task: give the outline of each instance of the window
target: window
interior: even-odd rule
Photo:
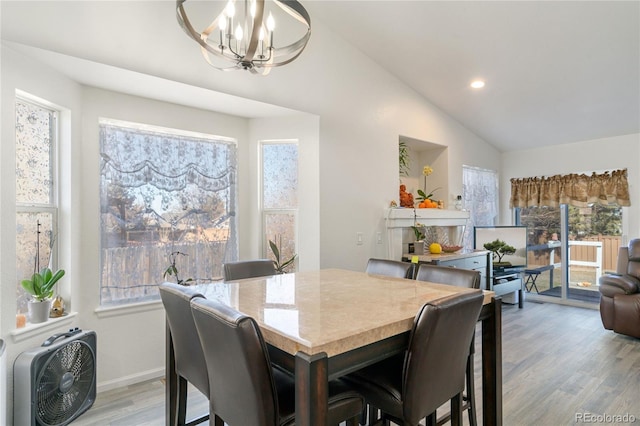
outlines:
[[[105,119],[100,119],[101,167],[101,248],[102,262],[101,285],[101,306],[136,302],[159,298],[157,284],[164,281],[207,281],[221,278],[221,266],[225,258],[235,258],[237,251],[235,214],[236,198],[236,141],[228,138]],[[164,273],[173,262],[178,272],[164,277]]]
[[[491,226],[496,224],[498,213],[498,175],[496,171],[467,166],[463,166],[463,183],[462,206],[465,210],[470,210],[470,224],[466,227],[464,241],[465,247],[469,249],[473,249],[473,226]]]
[[[17,298],[17,313],[22,314],[27,313],[27,303],[30,296],[22,289],[20,282],[33,274],[36,263],[36,256],[39,251],[40,269],[47,266],[56,268],[55,247],[56,242],[58,209],[57,204],[56,154],[57,132],[57,112],[38,103],[22,98],[17,98],[15,103],[16,115],[16,260]]]
[[[264,246],[264,251],[269,257],[274,258],[273,254],[269,248],[269,241],[273,241],[278,246],[281,261],[286,261],[296,254],[298,198],[298,147],[297,140],[278,140],[260,142],[261,152],[262,199]],[[289,270],[296,269],[294,264]]]

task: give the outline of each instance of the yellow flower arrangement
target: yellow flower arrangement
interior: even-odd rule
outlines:
[[[437,188],[431,191],[427,194],[426,186],[427,176],[431,175],[434,171],[432,167],[428,165],[423,166],[424,186],[424,190],[419,189],[417,190],[419,196],[415,199],[420,200],[423,205],[418,207],[437,207],[437,203],[432,201],[431,198],[437,189],[441,188]]]

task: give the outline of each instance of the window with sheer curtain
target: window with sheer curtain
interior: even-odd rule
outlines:
[[[469,223],[465,230],[464,245],[467,249],[473,249],[473,226],[491,226],[496,224],[498,213],[498,174],[496,171],[467,166],[463,166],[463,208],[470,211],[470,218]]]
[[[27,313],[27,303],[30,296],[22,289],[21,281],[30,278],[36,267],[36,256],[39,252],[40,269],[49,266],[56,269],[55,249],[57,230],[57,182],[56,175],[57,123],[57,111],[27,99],[19,98],[15,101],[16,115],[16,182],[16,250],[17,314]]]
[[[101,305],[125,304],[158,298],[157,284],[164,281],[183,282],[215,280],[221,278],[221,266],[224,261],[237,259],[236,221],[236,141],[229,138],[105,119],[100,119],[101,185]],[[168,276],[164,274],[171,265],[175,267]]]

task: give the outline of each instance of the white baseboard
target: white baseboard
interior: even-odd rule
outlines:
[[[165,375],[165,368],[163,367],[157,369],[151,370],[128,376],[104,382],[98,383],[96,389],[97,393],[99,393],[131,385],[150,380],[163,378]]]

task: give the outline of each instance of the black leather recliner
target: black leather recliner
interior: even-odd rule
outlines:
[[[603,326],[618,333],[640,338],[640,239],[634,239],[629,242],[628,247],[620,247],[618,255],[617,274],[604,274],[599,280],[599,288],[601,295],[600,310]]]

